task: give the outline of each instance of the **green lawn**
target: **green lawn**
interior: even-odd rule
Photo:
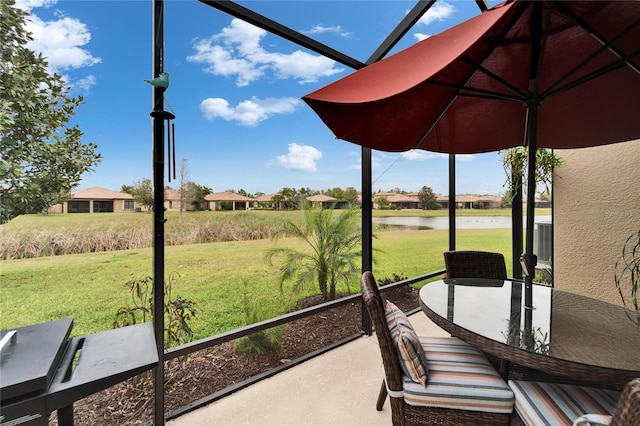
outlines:
[[[112,328],[117,309],[124,305],[132,306],[130,294],[124,283],[134,279],[140,279],[153,273],[152,248],[142,249],[0,261],[0,330],[68,317],[74,317],[74,335],[82,335]],[[300,298],[315,292],[315,287],[311,286],[306,294],[293,295],[287,288],[281,295],[277,281],[277,268],[268,265],[264,260],[264,252],[275,243],[270,240],[253,240],[165,247],[165,274],[174,273],[173,297],[180,295],[197,302],[202,310],[193,325],[198,339],[244,325],[243,298],[245,291],[267,317],[289,311]],[[395,274],[412,277],[445,267],[442,254],[448,247],[448,230],[431,230],[427,231],[396,231],[378,232],[374,244],[374,273],[378,279]],[[457,249],[485,249],[504,253],[510,270],[510,230],[458,230]],[[276,243],[301,247],[299,240],[283,239]],[[351,292],[358,292],[357,276],[351,284]],[[338,291],[347,292],[346,285]]]

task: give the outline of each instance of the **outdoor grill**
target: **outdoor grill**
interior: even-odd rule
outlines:
[[[146,323],[115,329],[81,337],[69,338],[73,324],[72,317],[0,332],[1,353],[0,364],[0,426],[27,425],[47,425],[49,412],[58,411],[58,425],[73,425],[73,406],[74,402],[137,375],[158,365],[158,357],[152,323]]]

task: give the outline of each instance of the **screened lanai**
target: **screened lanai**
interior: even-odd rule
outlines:
[[[252,4],[243,5],[227,1],[200,1],[205,5],[217,11],[212,13],[225,13],[257,26],[304,48],[333,60],[353,70],[358,70],[381,60],[387,56],[409,31],[437,2],[433,1],[420,1],[397,20],[398,24],[368,57],[362,60],[355,59],[281,23],[275,18],[269,16],[267,4],[262,7],[260,13],[252,10]],[[164,88],[157,86],[154,90],[154,158],[154,179],[156,191],[161,191],[164,183],[165,157],[164,149],[165,137],[165,121],[175,117],[167,116],[163,108],[164,100]],[[512,218],[512,269],[514,278],[522,278],[522,266],[526,270],[535,266],[535,259],[531,265],[528,257],[521,257],[523,242],[521,222],[522,212],[522,187],[514,194]],[[373,235],[372,230],[372,199],[367,196],[362,196],[362,235],[363,239],[362,262],[362,271],[368,271],[373,269],[372,248]],[[162,1],[154,1],[154,75],[159,76],[165,71],[163,58],[164,28],[163,17],[164,5]],[[156,298],[161,294],[162,278],[164,276],[163,229],[164,220],[162,208],[156,208],[154,224],[156,228],[155,255],[154,267]],[[361,150],[361,191],[363,195],[372,193],[372,150],[364,146]],[[158,368],[156,372],[155,413],[155,423],[160,424],[165,416],[161,412],[163,405],[163,393],[158,384],[163,376],[162,368]],[[456,250],[455,202],[451,202],[449,213],[449,250]],[[450,199],[456,196],[456,184],[455,155],[450,153],[448,178]],[[172,357],[187,353],[192,349],[207,347],[211,342],[198,342],[189,348],[185,347],[173,352]],[[162,354],[163,340],[161,324],[155,324],[158,350]],[[533,229],[533,203],[529,202],[527,216],[529,229]],[[490,6],[484,1],[475,1],[479,15]],[[371,334],[371,326],[366,314],[363,314],[362,325],[364,330]],[[527,238],[527,253],[532,251],[532,237]],[[528,193],[532,196],[535,191],[535,185],[528,188]],[[531,282],[531,271],[525,277]],[[535,162],[530,160],[530,173]],[[529,179],[529,185],[535,180]],[[162,318],[162,314],[155,317]]]

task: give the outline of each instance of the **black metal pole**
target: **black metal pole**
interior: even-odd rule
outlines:
[[[362,171],[361,176],[362,184],[362,207],[361,211],[362,215],[362,271],[372,271],[372,245],[373,241],[372,222],[372,211],[373,207],[372,194],[372,153],[370,148],[362,147]],[[361,312],[363,330],[369,335],[373,334],[371,320],[366,309],[362,309]]]
[[[523,252],[523,225],[522,186],[522,170],[514,170],[513,165],[511,166],[511,182],[510,187],[513,192],[510,194],[512,198],[512,276],[515,278],[522,279],[522,269],[519,258]]]
[[[153,87],[153,93],[153,172],[154,196],[154,277],[153,294],[154,300],[153,317],[156,345],[158,353],[159,363],[154,372],[154,425],[164,425],[164,221],[164,126],[165,121],[163,117],[154,113],[163,110],[164,100],[164,87]],[[153,78],[158,77],[163,71],[164,35],[164,19],[163,0],[153,0]]]
[[[531,40],[530,83],[529,91],[531,96],[526,105],[527,111],[527,124],[526,133],[528,152],[527,193],[525,259],[527,270],[525,274],[525,324],[531,324],[531,319],[533,306],[532,297],[532,284],[536,267],[536,258],[533,251],[534,217],[535,212],[536,168],[538,112],[540,102],[539,95],[539,83],[542,52],[542,18],[543,4],[535,1],[532,5]]]
[[[455,154],[449,154],[449,250],[451,251],[456,250],[456,201],[456,177],[455,158]]]
[[[532,283],[535,273],[536,262],[533,253],[534,217],[535,211],[535,199],[536,181],[535,174],[537,145],[536,147],[538,105],[532,105],[527,108],[529,108],[529,112],[528,116],[530,125],[529,131],[528,152],[528,169],[527,192],[526,223],[526,241],[525,252],[527,256],[527,262],[528,272],[525,276],[525,307],[530,315],[532,306]]]

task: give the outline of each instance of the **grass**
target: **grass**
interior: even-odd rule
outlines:
[[[153,252],[151,248],[0,261],[0,329],[23,326],[66,317],[74,317],[73,335],[83,335],[112,328],[116,311],[123,305],[133,306],[126,282],[153,274]],[[165,247],[165,274],[177,273],[173,286],[173,297],[180,296],[196,301],[202,310],[193,324],[196,338],[202,338],[244,325],[243,302],[245,287],[254,302],[272,316],[291,310],[300,299],[317,291],[312,284],[306,293],[294,295],[286,287],[281,295],[277,281],[277,268],[269,266],[264,260],[264,252],[275,243],[268,239],[248,241],[234,241]],[[377,232],[374,272],[378,279],[396,274],[412,277],[444,267],[442,252],[448,248],[448,230],[430,230],[426,231],[395,231]],[[486,229],[482,230],[458,230],[458,249],[479,248],[504,252],[510,267],[510,229]],[[302,248],[298,240],[284,238],[278,244]],[[357,276],[350,285],[351,292],[358,292]],[[341,285],[338,292],[347,292],[347,286]]]

